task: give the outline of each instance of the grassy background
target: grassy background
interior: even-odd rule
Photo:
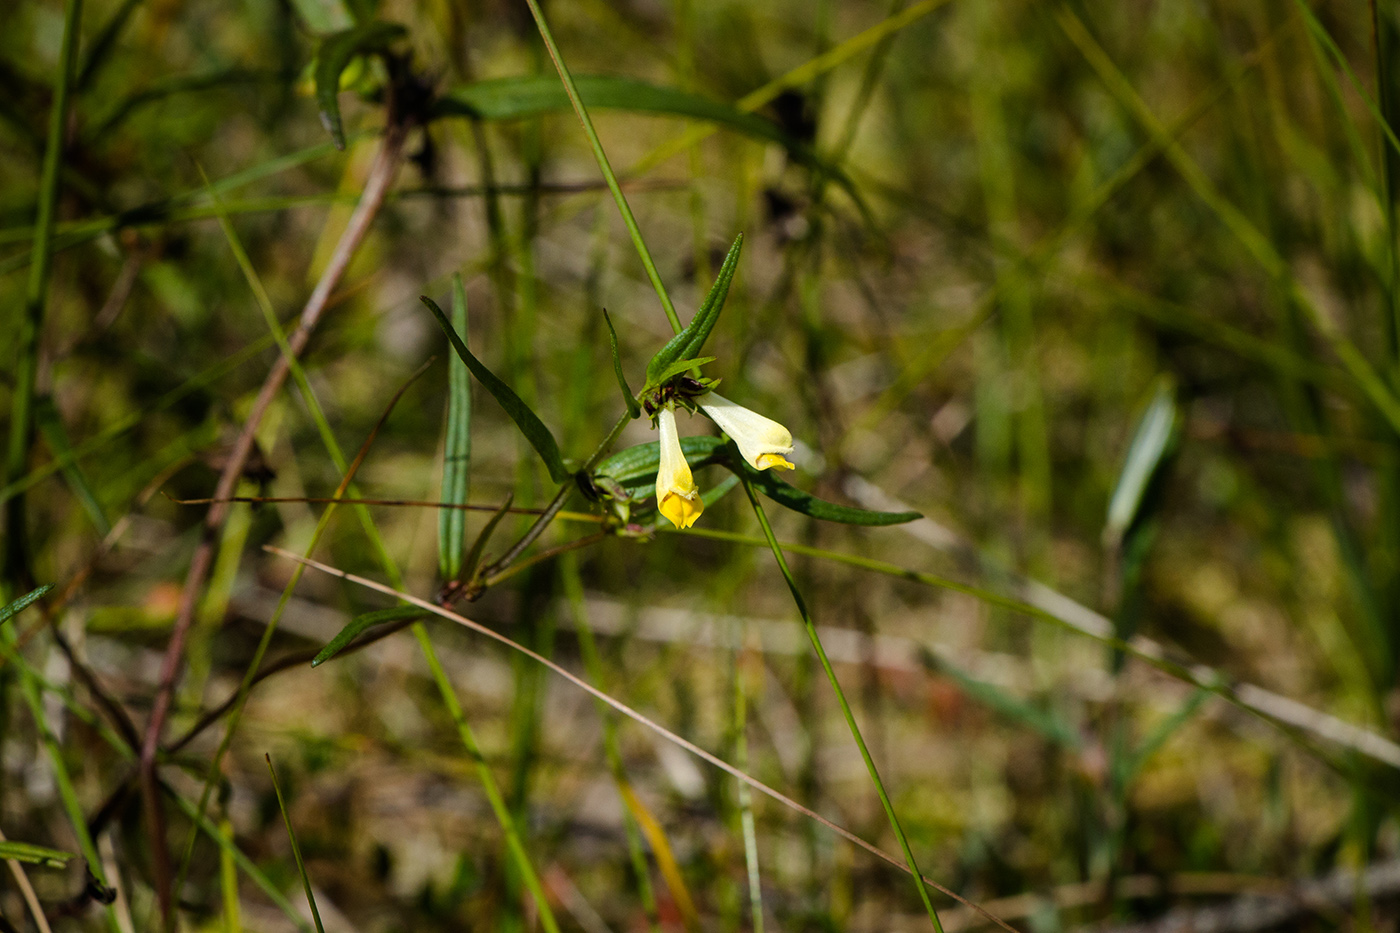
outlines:
[[[972,584],[960,593],[807,555],[793,565],[925,873],[1029,931],[1132,922],[1395,857],[1396,759],[1333,727],[1280,729],[1197,686],[1248,682],[1384,736],[1396,733],[1400,595],[1400,356],[1394,199],[1400,148],[1384,121],[1396,99],[1393,3],[925,4],[908,24],[847,57],[844,43],[904,8],[899,2],[709,4],[579,1],[545,9],[574,73],[624,75],[729,103],[836,48],[836,67],[813,67],[758,115],[848,174],[859,199],[779,146],[726,128],[654,165],[646,157],[696,122],[607,108],[594,119],[683,320],[691,315],[735,232],[747,235],[741,269],[708,352],[728,396],[784,422],[797,438],[798,487],[875,508],[889,495],[933,521],[857,530],[771,509],[780,539]],[[87,822],[118,901],[107,910],[85,895],[82,867],[27,869],[53,928],[158,929],[159,850],[133,768],[206,507],[172,501],[210,495],[278,350],[217,214],[224,210],[278,319],[289,323],[328,264],[380,147],[386,67],[376,58],[351,66],[340,100],[351,142],[337,153],[318,116],[309,66],[326,27],[351,25],[354,9],[312,4],[89,0],[81,5],[60,153],[45,136],[64,65],[64,3],[18,0],[0,29],[0,334],[11,420],[30,419],[7,475],[7,598],[45,582],[59,589],[5,627],[0,825],[8,838],[78,852]],[[437,500],[449,383],[445,344],[417,296],[449,302],[452,273],[464,276],[471,344],[582,460],[621,413],[599,308],[612,313],[632,385],[669,330],[573,115],[564,110],[522,120],[439,119],[409,131],[406,160],[303,357],[307,386],[347,456],[362,447],[395,390],[436,353],[375,437],[356,479],[364,496]],[[302,911],[297,869],[263,755],[271,753],[326,929],[534,929],[541,921],[422,653],[406,632],[315,669],[298,662],[257,685],[223,762],[208,813],[228,828],[224,849],[200,835],[176,911],[186,929],[284,930],[295,924],[231,853]],[[610,726],[587,695],[501,648],[436,620],[426,630],[564,929],[751,929],[744,814],[750,811],[764,922],[783,930],[928,928],[907,878],[761,796],[633,725]],[[611,537],[562,561],[543,561],[461,608],[469,616],[583,673],[582,624],[596,631],[599,687],[891,852],[898,847],[766,550],[692,534],[644,538]],[[235,505],[191,627],[164,740],[165,842],[178,866],[202,784],[227,720],[168,747],[237,690],[293,568],[260,547],[307,548],[324,504]],[[408,27],[395,49],[429,97],[500,76],[554,75],[524,3],[385,2],[375,15]],[[262,420],[241,495],[330,497],[342,478],[303,392],[287,387]],[[542,507],[555,489],[499,405],[475,392],[470,501]],[[268,661],[311,653],[383,598],[311,572],[282,613]],[[1198,666],[1195,684],[988,598],[999,593],[1073,618],[1028,576]],[[438,592],[436,511],[373,506],[372,520],[411,593]],[[384,578],[364,525],[342,508],[314,552],[335,567]],[[1344,897],[1305,926],[1393,924],[1393,893],[1341,879]],[[759,533],[741,493],[706,511],[698,530]],[[1149,412],[1176,427],[1164,449],[1133,441]],[[7,874],[0,913],[19,930],[34,922]],[[43,222],[45,152],[54,152],[54,230]],[[540,542],[548,548],[594,529],[565,520]],[[945,909],[947,929],[984,923],[962,909]],[[626,428],[619,447],[651,437],[644,420]],[[493,550],[526,527],[509,517]]]

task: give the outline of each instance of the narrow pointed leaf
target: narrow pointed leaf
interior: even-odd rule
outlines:
[[[923,517],[919,512],[889,512],[868,510],[829,502],[797,488],[778,478],[772,470],[754,470],[731,443],[726,446],[725,466],[743,477],[756,489],[770,499],[788,509],[822,520],[854,525],[883,526],[910,522]]]
[[[400,24],[376,21],[342,30],[326,36],[320,43],[314,69],[316,96],[323,124],[332,136],[338,149],[344,149],[346,144],[338,98],[341,75],[352,60],[358,55],[384,50],[394,41],[407,35],[407,30]]]
[[[53,589],[55,584],[46,584],[15,600],[0,609],[0,624],[3,624]]]
[[[359,635],[370,628],[387,623],[413,621],[430,615],[426,611],[410,606],[400,606],[362,614],[351,620],[315,657],[311,662],[311,667],[316,667],[334,657],[342,651]]]
[[[444,459],[441,501],[464,506],[468,501],[470,486],[471,437],[471,391],[470,374],[464,362],[455,355],[449,359],[449,395],[444,447]],[[457,580],[462,572],[467,513],[464,508],[438,510],[439,561],[441,578],[445,581]],[[460,332],[467,331],[467,300],[460,274],[453,279],[452,317],[454,328]]]
[[[281,815],[288,833],[294,858],[305,892],[317,933],[324,933],[324,929],[299,844],[292,826],[283,795],[269,754],[264,754],[267,764]]]
[[[486,546],[502,519],[508,514],[513,501],[513,493],[509,493],[499,508],[492,516],[475,539],[465,562],[463,578],[468,580],[476,573]]]
[[[606,309],[603,309],[603,316],[609,332],[610,343],[616,380],[622,393],[630,418],[637,419],[641,413],[641,409],[627,382],[620,357],[618,338],[614,326]]]
[[[678,360],[697,356],[714,327],[726,300],[737,266],[744,236],[740,232],[732,245],[716,277],[714,284],[689,325],[666,344],[653,358],[647,367],[648,383],[655,384],[662,382],[660,375]]]
[[[504,408],[543,460],[552,479],[558,483],[565,482],[571,476],[561,457],[555,437],[527,404],[509,387],[476,358],[472,354],[437,304],[425,295],[419,298],[433,314],[444,331],[457,354],[476,378]]]
[[[0,859],[12,860],[24,863],[56,868],[61,867],[68,861],[76,857],[74,854],[28,843],[10,841],[0,842]]]

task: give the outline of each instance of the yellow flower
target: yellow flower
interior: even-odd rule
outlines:
[[[791,433],[783,425],[710,392],[695,401],[709,417],[733,440],[746,460],[757,470],[775,468],[792,470],[796,467],[784,457],[794,449]]]
[[[681,448],[673,410],[664,407],[657,416],[660,439],[660,457],[656,483],[656,498],[659,512],[677,527],[682,529],[690,527],[703,512],[703,504],[686,458]]]

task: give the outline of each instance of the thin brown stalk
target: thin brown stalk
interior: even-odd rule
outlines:
[[[171,866],[160,797],[155,774],[160,737],[170,709],[183,658],[185,643],[204,585],[212,568],[219,532],[230,508],[226,503],[215,501],[205,516],[202,536],[193,557],[180,600],[178,613],[162,664],[159,686],[141,746],[140,767],[143,802],[153,853],[153,869],[157,901],[168,930],[172,920]],[[297,327],[286,341],[293,357],[301,355],[328,305],[330,297],[380,209],[401,164],[407,127],[395,118],[391,107],[387,127],[360,199],[322,275],[302,310]],[[291,359],[281,354],[272,367],[235,442],[217,484],[214,500],[230,499],[253,447],[255,434],[264,415],[290,374]]]

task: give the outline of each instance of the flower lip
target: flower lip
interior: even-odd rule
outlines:
[[[657,510],[675,526],[682,529],[690,527],[702,514],[704,506],[685,456],[681,448],[673,409],[668,407],[660,410],[657,418],[659,433],[659,465],[656,483]]]
[[[792,470],[796,467],[785,457],[793,451],[792,434],[781,424],[724,398],[716,393],[711,392],[696,400],[696,404],[733,440],[748,463],[756,470],[775,468]]]

